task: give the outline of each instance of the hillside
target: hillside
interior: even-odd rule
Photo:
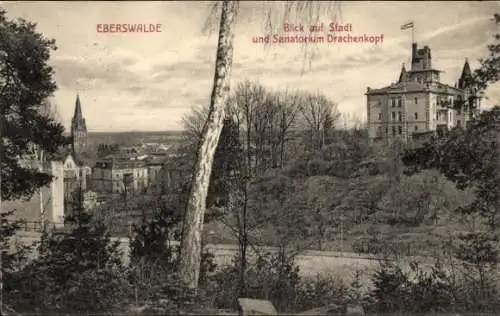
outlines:
[[[455,209],[472,201],[474,194],[470,191],[461,191],[443,177],[437,178],[436,186],[421,187],[423,182],[436,176],[433,172],[427,172],[415,177],[404,177],[398,186],[382,188],[384,177],[368,177],[363,181],[371,187],[363,187],[349,179],[342,179],[326,176],[320,176],[326,183],[315,188],[316,192],[322,191],[315,200],[311,191],[297,191],[289,198],[290,202],[284,215],[281,211],[280,219],[275,221],[272,226],[258,228],[251,231],[251,239],[253,243],[278,246],[280,240],[285,239],[291,240],[289,246],[320,250],[369,253],[378,252],[382,247],[402,255],[431,255],[440,250],[443,242],[459,232],[469,230],[471,225],[456,213]],[[238,243],[237,237],[234,232],[237,220],[230,213],[220,220],[207,223],[204,228],[206,236],[211,243]],[[267,193],[260,191],[257,201],[261,209],[258,214],[276,212],[265,201]],[[298,204],[297,200],[309,200],[313,204],[303,211],[305,216],[293,210]],[[374,206],[368,206],[363,199],[374,193],[377,186],[382,192],[373,202]],[[304,231],[294,231],[290,228],[293,224],[309,228]],[[312,176],[302,180],[310,184],[317,181],[318,176]],[[290,216],[292,221],[288,225],[282,216]],[[323,209],[317,208],[321,203],[329,205]],[[428,199],[423,199],[424,194],[428,194]],[[276,234],[276,227],[281,232]],[[267,219],[273,221],[272,216]],[[417,205],[420,200],[422,205]]]

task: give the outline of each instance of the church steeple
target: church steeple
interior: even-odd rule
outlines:
[[[465,62],[462,71],[461,75],[458,81],[458,86],[461,90],[462,89],[469,87],[472,83],[473,78],[471,69],[467,58],[466,57]]]
[[[466,57],[464,65],[462,72],[462,77],[468,76],[472,76],[472,74],[470,66],[468,61],[468,57],[467,59]]]
[[[86,144],[86,140],[87,132],[86,123],[82,113],[81,104],[79,94],[77,94],[76,98],[74,115],[72,119],[71,130],[72,141],[73,147],[73,155],[78,156],[85,150]]]
[[[405,65],[403,62],[402,66],[401,71],[398,82],[400,83],[401,82],[405,81],[406,77],[406,72]]]
[[[76,118],[83,118],[81,107],[80,98],[79,99],[79,95],[77,92],[76,100],[74,116]]]

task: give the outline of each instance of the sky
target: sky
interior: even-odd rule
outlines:
[[[55,38],[58,49],[51,55],[50,64],[55,68],[55,79],[58,86],[54,99],[62,123],[68,128],[73,114],[76,94],[80,95],[83,113],[89,131],[158,131],[182,129],[181,119],[191,108],[208,104],[212,88],[217,42],[216,31],[209,35],[201,31],[210,11],[210,2],[36,2],[24,1],[20,2],[0,2],[10,18],[23,18],[37,23],[39,31],[49,38]],[[411,30],[400,31],[400,25],[414,20],[416,40],[419,46],[428,45],[432,50],[433,67],[442,70],[441,78],[443,82],[453,85],[459,77],[465,58],[469,59],[472,68],[477,67],[479,58],[488,56],[486,46],[491,40],[496,28],[491,19],[494,12],[500,12],[500,2],[346,2],[341,3],[341,15],[324,14],[318,21],[326,26],[331,22],[353,25],[351,35],[384,35],[384,41],[376,45],[369,43],[324,43],[307,47],[296,44],[281,44],[265,45],[251,42],[253,37],[266,35],[265,16],[258,11],[263,4],[247,2],[242,8],[235,34],[233,67],[231,85],[247,79],[258,82],[272,90],[287,88],[322,93],[338,104],[340,112],[351,121],[366,120],[366,89],[383,87],[397,80],[402,64],[406,63],[408,70],[411,51]],[[106,23],[149,24],[161,24],[161,32],[149,33],[97,33],[97,25]],[[487,91],[486,107],[500,103],[500,86],[496,84]],[[302,23],[300,17],[290,16],[286,21],[280,20],[274,24],[276,33],[282,33],[281,22]],[[315,53],[315,57],[309,60],[303,56],[306,51]]]

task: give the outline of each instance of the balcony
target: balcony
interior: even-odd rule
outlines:
[[[447,109],[454,108],[455,105],[458,101],[445,100],[438,100],[436,104],[438,109]]]

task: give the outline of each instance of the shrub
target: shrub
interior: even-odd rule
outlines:
[[[109,234],[103,225],[92,221],[92,215],[81,211],[76,211],[66,219],[69,229],[65,232],[51,233],[43,236],[39,249],[39,257],[33,262],[28,265],[17,275],[18,285],[18,305],[14,308],[19,311],[34,312],[25,308],[37,307],[39,313],[92,312],[107,313],[121,307],[126,301],[129,296],[128,291],[129,287],[126,270],[121,261],[122,255],[118,249],[118,242],[111,242]]]
[[[425,269],[415,262],[411,263],[409,272],[403,272],[402,268],[394,263],[382,262],[379,268],[375,273],[372,280],[374,286],[369,295],[369,300],[365,300],[365,307],[367,311],[381,313],[416,313],[481,312],[498,313],[500,306],[498,296],[498,283],[494,274],[483,275],[482,281],[476,276],[471,275],[469,269],[465,269],[459,273],[455,273],[450,265],[445,265],[437,260],[429,269]]]
[[[132,285],[134,292],[133,300],[136,306],[147,306],[143,312],[147,314],[177,314],[197,307],[201,304],[191,304],[195,302],[200,303],[200,297],[194,297],[194,293],[185,287],[180,280],[177,267],[180,249],[176,246],[172,246],[170,242],[174,236],[180,220],[178,213],[174,208],[166,207],[164,203],[155,203],[156,211],[152,219],[147,220],[143,214],[141,223],[134,225],[130,251],[131,261],[129,279]],[[208,277],[216,268],[213,255],[203,251],[202,258],[202,266],[200,270],[200,287],[206,283]]]
[[[299,312],[316,307],[330,304],[345,305],[349,302],[349,287],[337,278],[325,276],[309,277],[301,277],[293,256],[266,254],[257,260],[256,264],[251,266],[246,272],[247,288],[247,298],[270,300],[279,312]],[[211,300],[214,307],[220,309],[236,309],[239,295],[239,283],[234,281],[239,279],[239,269],[238,262],[236,258],[233,265],[224,268],[211,277],[206,292],[212,293]]]

